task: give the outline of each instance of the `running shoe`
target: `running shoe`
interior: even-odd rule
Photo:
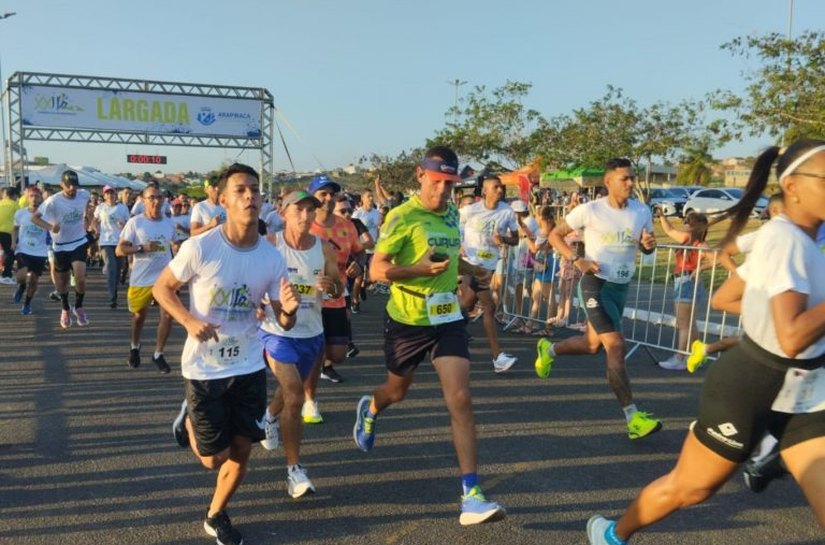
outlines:
[[[471,525],[503,519],[506,513],[503,507],[496,502],[488,500],[482,492],[480,487],[476,485],[466,494],[461,497],[461,513],[459,523],[464,526]]]
[[[62,310],[60,318],[60,326],[64,329],[70,328],[72,324],[71,313],[67,310]]]
[[[139,367],[141,363],[140,348],[130,348],[129,358],[127,363],[129,367],[135,369]]]
[[[782,477],[787,474],[787,470],[783,467],[780,454],[776,451],[763,458],[758,460],[750,460],[746,463],[743,475],[746,486],[752,491],[756,493],[760,493],[765,490],[771,481]]]
[[[305,424],[319,424],[324,422],[323,418],[319,410],[317,402],[315,400],[309,399],[304,402],[302,409],[302,417]]]
[[[707,360],[706,348],[706,344],[699,340],[695,340],[691,345],[691,352],[687,359],[686,366],[688,371],[692,373],[705,364]]]
[[[359,314],[360,312],[360,303],[352,303],[351,306],[351,312],[354,314]]]
[[[0,277],[0,284],[7,285],[16,285],[17,283],[15,279],[11,277]]]
[[[356,410],[356,420],[353,431],[354,441],[360,450],[367,452],[373,447],[375,436],[375,418],[369,416],[369,410],[371,402],[371,396],[363,396],[359,401]]]
[[[110,309],[115,309],[119,306],[118,305],[116,301],[111,301],[109,307],[110,305]]]
[[[344,380],[342,376],[335,370],[333,366],[324,366],[321,371],[320,378],[329,381],[333,383],[340,383]]]
[[[633,415],[630,421],[627,421],[628,437],[633,440],[643,438],[656,432],[662,428],[662,423],[658,420],[652,417],[652,414],[647,412],[637,411]]]
[[[354,358],[360,353],[360,349],[352,342],[350,341],[347,346],[346,358]]]
[[[666,360],[658,362],[658,366],[663,369],[668,370],[679,371],[686,370],[687,366],[684,359],[678,355],[673,355]]]
[[[80,326],[85,326],[89,324],[89,321],[83,307],[73,309],[74,316],[75,316],[77,320],[77,324]]]
[[[19,304],[22,300],[24,292],[25,292],[25,288],[23,285],[17,284],[18,287],[16,289],[13,295],[13,301],[15,304]]]
[[[207,516],[204,522],[204,529],[208,535],[215,537],[218,545],[242,545],[244,541],[241,533],[233,527],[229,518],[225,511],[221,511],[212,517]]]
[[[265,415],[263,418],[264,422],[265,439],[260,441],[260,445],[267,450],[276,450],[279,445],[279,419],[276,417],[271,420]]]
[[[171,370],[170,367],[166,361],[164,356],[162,353],[159,357],[155,358],[153,354],[152,360],[158,369],[161,374],[169,374]]]
[[[288,493],[293,498],[299,498],[307,494],[315,492],[315,488],[308,476],[305,469],[298,464],[289,471],[287,480],[288,484]]]
[[[31,305],[27,304],[24,304],[21,308],[21,314],[24,315],[30,315],[32,314],[32,310]]]
[[[52,291],[49,295],[49,299],[56,302],[60,302],[61,300],[60,294],[56,291]]]
[[[549,350],[553,343],[545,337],[538,340],[536,347],[537,353],[537,357],[535,361],[535,367],[536,373],[539,378],[546,378],[549,376],[552,366],[554,358],[549,354]]]
[[[590,545],[625,545],[629,542],[626,540],[621,540],[615,533],[615,522],[608,519],[600,515],[596,515],[589,519],[587,525],[587,534]]]
[[[494,371],[497,373],[503,373],[507,371],[517,362],[517,358],[514,356],[505,352],[500,352],[498,356],[493,360]]]
[[[187,413],[187,403],[185,399],[182,403],[180,411],[178,415],[173,422],[172,427],[173,435],[177,444],[181,447],[184,448],[189,446],[189,438],[187,429],[185,425],[185,420]]]

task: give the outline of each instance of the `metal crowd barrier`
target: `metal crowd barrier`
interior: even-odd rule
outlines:
[[[690,340],[695,336],[707,344],[720,338],[741,335],[741,318],[711,309],[710,301],[717,288],[729,275],[718,262],[718,250],[700,249],[696,247],[662,244],[650,255],[640,254],[634,279],[631,283],[625,308],[623,328],[628,350],[628,358],[640,348],[645,349],[652,359],[657,360],[649,350],[654,349],[674,354],[689,354]],[[502,318],[502,328],[506,331],[526,323],[531,330],[548,326],[565,327],[585,322],[585,315],[576,296],[579,275],[577,275],[570,296],[570,308],[566,323],[557,321],[559,305],[563,303],[561,289],[568,288],[569,281],[561,279],[561,258],[553,251],[530,258],[525,255],[526,249],[513,246],[503,253],[498,272],[502,278],[499,293],[499,312]],[[699,261],[707,267],[697,274],[702,283],[694,282],[690,297],[691,313],[687,333],[688,345],[684,350],[678,347],[679,336],[674,298],[674,283],[683,281],[673,275],[676,251],[699,252]],[[535,287],[544,287],[544,292],[540,291]],[[554,274],[543,275],[548,270]]]

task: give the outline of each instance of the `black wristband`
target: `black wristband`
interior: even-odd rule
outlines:
[[[282,307],[280,310],[281,314],[282,314],[287,317],[292,317],[296,315],[298,309],[297,308],[290,313],[286,312]]]

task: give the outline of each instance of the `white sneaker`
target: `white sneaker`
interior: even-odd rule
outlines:
[[[11,277],[0,277],[0,284],[7,285],[16,285],[17,283],[15,279]]]
[[[315,487],[308,477],[305,469],[301,465],[296,465],[294,469],[288,472],[288,493],[293,498],[298,498],[310,493],[315,493]]]
[[[504,352],[500,352],[498,356],[493,360],[494,370],[497,373],[503,373],[510,369],[517,361],[517,358],[514,356]]]
[[[616,523],[600,515],[597,515],[590,518],[587,523],[587,534],[590,545],[609,545],[606,535],[607,531]],[[620,543],[625,544],[628,542],[626,541],[620,541]]]
[[[658,362],[659,367],[664,369],[669,370],[679,371],[687,369],[687,365],[685,360],[677,355],[674,355],[666,360]]]
[[[323,423],[323,418],[320,412],[316,401],[309,399],[304,402],[302,409],[302,416],[304,423],[311,424],[318,424]]]
[[[266,438],[260,441],[260,445],[267,450],[276,450],[279,445],[279,421],[277,417],[271,420],[265,415],[264,420],[265,432]]]

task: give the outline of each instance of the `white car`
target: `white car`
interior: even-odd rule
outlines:
[[[707,214],[722,212],[738,203],[744,195],[744,190],[740,188],[718,188],[712,189],[708,188],[695,192],[687,201],[684,206],[684,215],[686,216],[692,212]],[[764,197],[760,197],[752,213],[755,217],[761,216],[769,201]]]

